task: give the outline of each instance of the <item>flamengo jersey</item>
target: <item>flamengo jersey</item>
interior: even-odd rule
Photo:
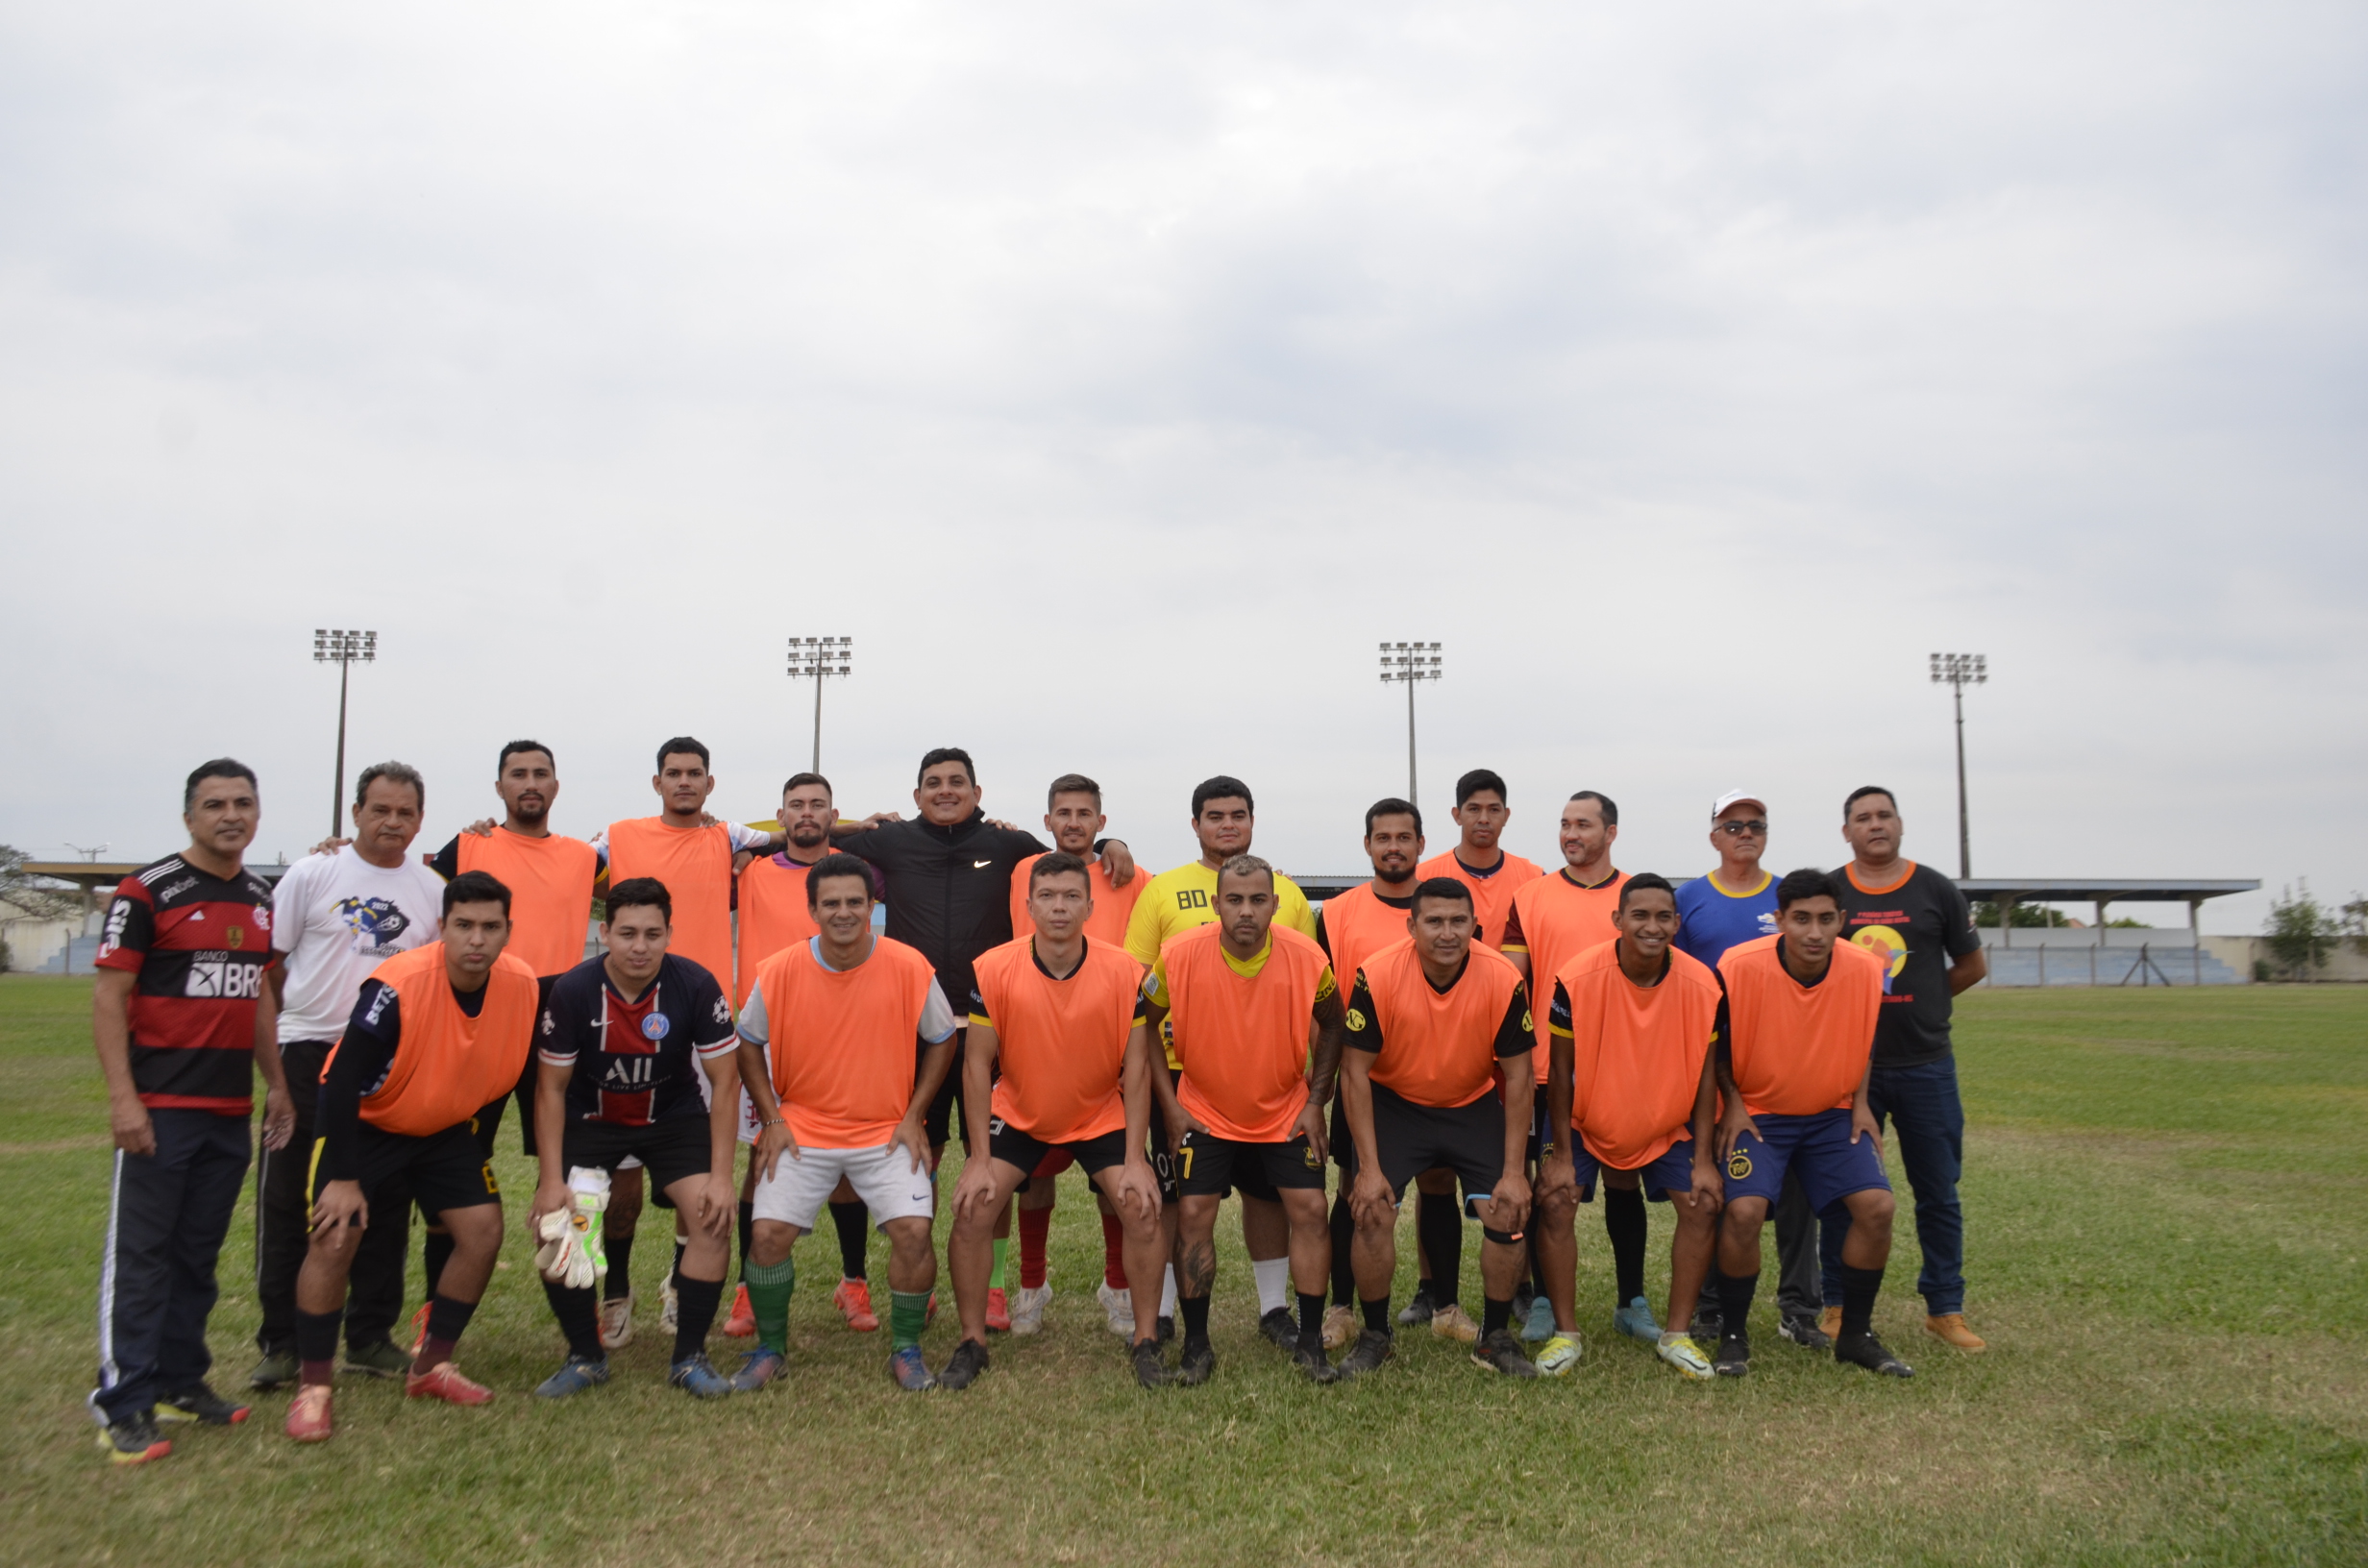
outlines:
[[[510,1093],[524,1071],[534,1032],[539,993],[538,980],[527,964],[504,952],[487,977],[481,1012],[473,1018],[461,1011],[447,972],[444,943],[439,940],[384,961],[370,976],[382,990],[364,989],[372,1001],[394,995],[401,1033],[383,1081],[360,1101],[360,1118],[385,1132],[421,1138],[468,1121],[486,1105]]]
[[[1471,1104],[1495,1090],[1499,1051],[1511,1043],[1516,1052],[1529,1049],[1533,1024],[1524,1002],[1524,985],[1515,965],[1491,948],[1474,943],[1460,972],[1443,993],[1432,987],[1411,940],[1404,940],[1367,961],[1354,982],[1374,1012],[1369,1021],[1353,1007],[1347,1017],[1350,1046],[1374,1050],[1370,1079],[1417,1105],[1447,1109]]]
[[[244,1117],[251,1113],[256,1008],[263,972],[273,965],[270,885],[243,869],[227,880],[197,870],[175,855],[151,864],[120,883],[110,906],[96,962],[102,968],[134,972],[137,977],[129,1004],[130,1066],[140,1102],[151,1109],[197,1109]]]
[[[588,843],[560,835],[532,838],[497,826],[489,838],[468,831],[456,836],[456,871],[485,870],[510,889],[512,932],[506,951],[528,965],[538,977],[563,974],[583,962],[595,882],[599,870],[597,853]]]
[[[1728,993],[1733,1077],[1749,1114],[1805,1115],[1850,1106],[1866,1072],[1884,997],[1885,966],[1880,959],[1850,942],[1836,942],[1826,973],[1816,983],[1804,987],[1784,968],[1776,936],[1729,950],[1719,970]]]
[[[1464,864],[1451,849],[1417,867],[1417,879],[1446,878],[1460,882],[1471,892],[1478,928],[1474,939],[1493,948],[1502,948],[1515,896],[1520,888],[1544,875],[1540,866],[1515,854],[1503,853],[1496,867],[1484,876]]]
[[[1134,907],[1150,880],[1138,872],[1123,889],[1112,883],[1106,861],[1096,858],[1089,860],[1089,879],[1093,908],[1084,927],[1086,937],[1122,949]],[[1031,869],[1042,856],[1033,854],[1016,863],[1010,875],[1009,899],[1014,938],[1027,938],[1036,928],[1026,909]]]
[[[996,1030],[999,1074],[993,1090],[992,1115],[1048,1145],[1083,1141],[1124,1127],[1126,1119],[1120,1076],[1129,1037],[1144,1018],[1139,968],[1122,948],[1089,937],[1078,968],[1064,978],[1047,971],[1029,936],[991,949],[975,959],[972,1020]]]
[[[1549,1029],[1571,1040],[1573,1054],[1571,1124],[1595,1159],[1614,1169],[1634,1170],[1652,1163],[1689,1132],[1707,1055],[1716,1033],[1721,994],[1719,979],[1706,965],[1670,947],[1659,981],[1651,987],[1639,987],[1619,968],[1617,941],[1588,949],[1556,974]]]
[[[718,822],[705,827],[675,828],[656,816],[611,823],[605,835],[609,886],[637,877],[654,877],[667,886],[673,904],[669,951],[702,965],[722,983],[733,974],[732,932],[733,855],[729,823]]]
[[[782,1117],[801,1146],[843,1151],[886,1146],[912,1103],[921,1024],[935,983],[934,969],[917,949],[881,935],[864,961],[848,970],[832,970],[817,960],[811,943],[797,943],[760,965],[751,1007],[762,1007],[762,1035],[749,1035],[752,1018],[744,1014],[743,1036],[766,1047]]]
[[[1240,1142],[1285,1142],[1307,1101],[1308,1043],[1315,1003],[1336,991],[1324,951],[1310,938],[1278,923],[1270,928],[1270,945],[1255,973],[1245,975],[1231,964],[1220,927],[1211,922],[1170,941],[1152,975],[1150,1000],[1168,1006],[1180,1071],[1177,1092],[1184,1108],[1215,1136]]]
[[[585,961],[554,981],[540,1017],[538,1058],[544,1064],[574,1068],[566,1089],[566,1118],[641,1127],[674,1116],[706,1116],[707,1107],[700,1063],[736,1050],[731,1008],[714,978],[703,968],[669,952],[661,958],[656,974],[638,998],[629,1001],[613,987],[602,957]]]

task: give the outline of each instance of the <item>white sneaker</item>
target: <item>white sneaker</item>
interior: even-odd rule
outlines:
[[[1045,1311],[1053,1294],[1053,1288],[1048,1285],[1037,1287],[1022,1287],[1014,1297],[1011,1311],[1011,1334],[1023,1335],[1038,1334],[1042,1329]]]
[[[670,1335],[676,1332],[678,1324],[678,1292],[674,1276],[670,1272],[661,1285],[661,1316],[660,1325],[663,1331]]]
[[[600,1307],[600,1336],[605,1350],[621,1349],[631,1342],[634,1333],[632,1318],[635,1297],[629,1292],[624,1296],[604,1299]]]
[[[1135,1319],[1130,1290],[1113,1288],[1105,1280],[1098,1287],[1098,1300],[1105,1312],[1109,1332],[1130,1341],[1135,1332]]]

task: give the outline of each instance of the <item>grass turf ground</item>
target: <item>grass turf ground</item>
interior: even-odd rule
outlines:
[[[94,1364],[93,1304],[109,1160],[102,1090],[87,1045],[88,981],[8,977],[0,993],[0,1526],[14,1562],[645,1564],[683,1561],[1453,1562],[2320,1563],[2368,1561],[2368,1365],[2361,1335],[2368,1213],[2368,991],[2331,988],[1975,993],[1961,1004],[1973,1318],[1994,1348],[1978,1359],[1950,1354],[1920,1334],[1912,1225],[1904,1216],[1877,1327],[1919,1370],[1903,1385],[1835,1365],[1778,1341],[1764,1290],[1753,1375],[1739,1384],[1686,1384],[1610,1329],[1609,1254],[1591,1209],[1582,1212],[1581,1293],[1587,1358],[1573,1378],[1516,1385],[1472,1367],[1458,1345],[1404,1332],[1394,1366],[1349,1387],[1308,1388],[1253,1334],[1254,1302],[1236,1230],[1218,1281],[1219,1379],[1202,1390],[1138,1391],[1093,1301],[1100,1240],[1081,1181],[1066,1175],[1051,1247],[1055,1298],[1042,1337],[996,1342],[994,1369],[970,1392],[900,1397],[884,1377],[885,1336],[847,1334],[826,1302],[834,1248],[826,1233],[801,1245],[790,1377],[769,1394],[701,1406],[665,1387],[654,1292],[663,1241],[640,1258],[644,1330],[608,1387],[554,1408],[527,1397],[560,1351],[517,1225],[461,1360],[501,1396],[479,1411],[406,1403],[395,1384],[343,1383],[334,1442],[303,1449],[278,1436],[286,1396],[265,1396],[245,1428],[181,1432],[168,1461],[122,1471],[104,1464],[82,1403]],[[250,1360],[249,1213],[243,1204],[221,1266],[216,1384],[237,1390]],[[503,1177],[515,1199],[531,1188],[506,1127]],[[1653,1221],[1654,1292],[1665,1289],[1666,1211]],[[926,1340],[934,1363],[953,1345],[950,1311]],[[1398,1296],[1411,1288],[1411,1204]]]

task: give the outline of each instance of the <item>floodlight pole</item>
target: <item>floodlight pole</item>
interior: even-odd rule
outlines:
[[[820,772],[821,710],[824,680],[830,675],[845,676],[851,674],[851,636],[802,638],[793,636],[788,639],[788,674],[794,679],[812,677],[814,684],[812,772]]]
[[[1934,652],[1930,656],[1930,678],[1933,683],[1950,685],[1954,701],[1960,827],[1961,879],[1970,878],[1969,821],[1962,698],[1966,684],[1985,684],[1987,678],[1986,655]],[[2002,922],[2009,917],[2002,911]]]
[[[1408,800],[1418,805],[1418,788],[1415,682],[1443,678],[1440,642],[1383,642],[1379,644],[1381,668],[1380,678],[1385,684],[1394,681],[1405,683],[1408,702],[1409,784]]]
[[[341,670],[334,782],[333,786],[333,812],[330,838],[339,837],[341,827],[350,672],[352,662],[375,662],[376,630],[358,630],[316,628],[314,650],[315,662],[336,662]]]

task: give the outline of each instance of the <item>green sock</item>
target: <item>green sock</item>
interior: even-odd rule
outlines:
[[[784,1258],[778,1264],[767,1265],[755,1262],[752,1258],[743,1263],[743,1281],[747,1286],[760,1344],[777,1354],[786,1355],[786,1316],[796,1279],[793,1258]]]
[[[891,1325],[893,1348],[900,1349],[919,1345],[926,1321],[929,1293],[892,1290]]]
[[[991,1289],[1001,1289],[1005,1287],[1008,1239],[996,1239],[993,1243],[993,1264],[989,1285]]]

